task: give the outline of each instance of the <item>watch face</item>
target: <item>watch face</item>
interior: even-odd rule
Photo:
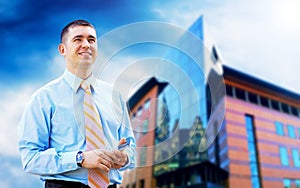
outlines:
[[[76,162],[79,164],[81,164],[83,160],[83,156],[82,152],[78,152],[76,156]]]

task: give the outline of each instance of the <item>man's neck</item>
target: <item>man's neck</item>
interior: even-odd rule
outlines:
[[[92,73],[92,68],[81,68],[79,67],[74,69],[74,68],[65,67],[69,70],[67,71],[69,71],[80,78],[84,80],[88,78]]]

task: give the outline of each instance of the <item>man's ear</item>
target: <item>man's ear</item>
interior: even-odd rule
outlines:
[[[58,47],[58,52],[59,50],[60,54],[64,56],[66,52],[65,46],[62,42]]]

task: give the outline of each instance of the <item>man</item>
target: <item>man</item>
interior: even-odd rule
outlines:
[[[112,101],[113,90],[110,85],[102,81],[96,79],[92,73],[92,66],[96,59],[98,52],[97,40],[95,28],[88,22],[84,20],[77,20],[68,24],[61,32],[61,43],[58,47],[60,54],[64,57],[66,64],[66,68],[64,74],[60,77],[44,86],[35,92],[23,114],[18,127],[19,139],[19,149],[21,154],[24,171],[34,174],[40,175],[41,179],[45,181],[45,188],[59,187],[61,188],[76,187],[107,187],[107,184],[119,184],[123,181],[119,171],[135,167],[135,141],[127,111],[126,105],[121,99]],[[117,146],[130,141],[129,147],[118,151]],[[94,143],[93,139],[98,140],[103,144],[101,147]],[[92,128],[88,128],[89,124],[92,124],[101,131]],[[91,103],[84,102],[88,96]],[[94,118],[89,113],[97,114]]]

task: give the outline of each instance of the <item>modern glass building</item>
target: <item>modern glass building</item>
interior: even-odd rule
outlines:
[[[188,34],[179,39],[182,48],[173,49],[166,55],[165,60],[154,63],[152,68],[157,74],[150,78],[137,89],[128,102],[133,126],[138,147],[137,152],[138,168],[124,173],[124,183],[118,187],[126,188],[175,187],[224,187],[263,188],[276,187],[300,187],[300,148],[300,95],[231,68],[220,64],[220,60],[216,47],[212,45],[204,46],[205,40],[203,17],[201,17],[188,29],[193,35]],[[165,67],[160,65],[166,63]]]
[[[134,131],[137,140],[138,168],[130,172],[126,176],[128,181],[125,180],[123,184],[126,187],[163,187],[171,185],[174,187],[181,187],[187,185],[196,187],[219,186],[224,185],[225,180],[227,179],[228,173],[207,160],[207,143],[212,142],[218,130],[211,132],[205,130],[212,130],[207,128],[212,126],[208,118],[213,117],[217,120],[224,118],[224,104],[222,114],[219,119],[213,113],[208,117],[208,110],[211,112],[218,108],[222,113],[222,108],[218,104],[225,95],[225,88],[223,85],[223,92],[217,92],[219,93],[216,99],[216,86],[209,87],[209,82],[214,83],[222,89],[222,67],[217,65],[219,64],[215,48],[213,48],[215,55],[204,45],[203,18],[202,16],[190,27],[189,31],[185,31],[179,39],[177,46],[171,49],[162,61],[158,59],[148,61],[146,64],[152,63],[151,69],[155,74],[144,83],[132,96],[128,102]],[[208,88],[211,101],[209,109],[207,106],[207,90]],[[203,147],[199,153],[199,148],[201,141]],[[221,126],[215,126],[213,130],[217,128]],[[196,168],[200,169],[204,168],[205,172]]]

